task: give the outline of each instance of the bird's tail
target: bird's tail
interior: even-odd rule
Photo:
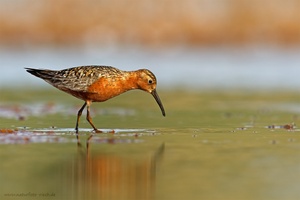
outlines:
[[[27,72],[39,78],[46,80],[46,81],[52,78],[53,78],[53,75],[54,77],[56,71],[43,69],[37,69],[29,68],[25,68]]]

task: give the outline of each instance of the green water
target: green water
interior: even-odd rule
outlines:
[[[291,129],[284,125],[295,125],[299,124],[300,95],[292,92],[206,91],[187,92],[183,91],[158,91],[166,111],[166,117],[162,116],[158,106],[152,96],[143,92],[133,91],[103,103],[92,104],[92,115],[95,126],[107,132],[100,134],[95,134],[89,139],[91,128],[85,119],[85,112],[80,123],[80,143],[78,144],[73,130],[75,125],[76,114],[83,102],[54,89],[45,90],[11,91],[2,89],[1,93],[0,110],[0,160],[0,199],[171,199],[230,199],[261,200],[276,199],[300,199],[300,159],[299,152],[300,146],[299,129],[295,126]],[[114,129],[116,133],[110,133]]]

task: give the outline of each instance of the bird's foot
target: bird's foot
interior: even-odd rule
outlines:
[[[94,129],[94,132],[97,133],[103,133],[103,131],[96,129]]]
[[[111,129],[113,130],[109,131],[109,133],[114,134],[115,134],[115,130]]]

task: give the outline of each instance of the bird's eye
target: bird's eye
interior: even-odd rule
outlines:
[[[150,78],[148,81],[149,84],[152,84],[153,82]]]

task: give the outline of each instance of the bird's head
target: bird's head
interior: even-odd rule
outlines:
[[[140,89],[145,91],[149,93],[154,97],[160,108],[162,112],[163,116],[165,116],[165,111],[162,103],[157,93],[156,89],[157,81],[155,76],[152,72],[147,69],[141,69],[139,70],[138,71],[138,79],[137,84],[139,88]]]

